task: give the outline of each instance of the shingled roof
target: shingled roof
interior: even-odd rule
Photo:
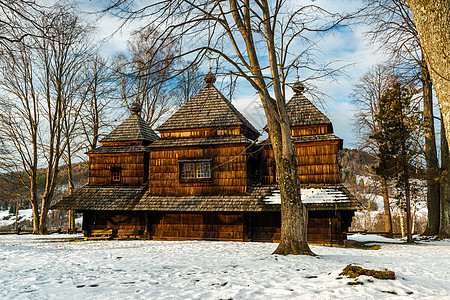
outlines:
[[[331,124],[330,120],[315,106],[302,94],[295,94],[292,98],[287,105],[287,111],[290,122],[290,127],[305,125]]]
[[[212,83],[203,89],[183,106],[164,123],[156,129],[159,131],[168,130],[201,128],[216,127],[241,126],[247,127],[252,134],[258,136],[258,132],[253,126],[215,87]]]
[[[92,186],[88,185],[79,189],[70,196],[64,198],[51,208],[66,210],[73,209],[81,211],[86,210],[144,211],[191,212],[211,211],[238,212],[280,211],[280,204],[279,188],[275,185],[268,186],[262,185],[254,188],[250,194],[239,196],[217,195],[196,195],[170,196],[150,195],[144,186],[137,187],[113,186]],[[361,204],[342,185],[315,185],[301,188],[302,201],[309,210],[357,210],[362,208]]]
[[[143,119],[137,113],[132,115],[123,122],[104,138],[100,142],[114,142],[137,141],[141,141],[149,143],[159,139],[159,137]]]
[[[217,145],[238,144],[250,144],[253,142],[247,138],[243,135],[232,135],[230,136],[219,136],[205,137],[185,138],[159,139],[147,147],[152,148],[180,147],[205,146]]]
[[[124,153],[134,153],[149,152],[147,147],[142,145],[120,145],[118,146],[102,146],[88,152],[86,153],[89,154],[105,154]]]
[[[331,124],[330,120],[313,104],[303,95],[304,90],[304,86],[298,80],[298,75],[297,80],[293,87],[294,95],[288,103],[286,108],[290,122],[290,127],[306,125]]]

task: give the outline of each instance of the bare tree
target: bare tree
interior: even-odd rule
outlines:
[[[34,36],[41,36],[43,35],[41,24],[35,19],[36,13],[40,12],[44,7],[33,0],[16,0],[14,1],[0,1],[0,43],[3,48],[10,48],[15,43],[23,43],[27,37]]]
[[[30,200],[33,210],[33,233],[39,233],[39,209],[37,189],[37,173],[39,160],[38,149],[38,132],[41,120],[40,113],[40,96],[36,86],[36,71],[33,62],[35,58],[30,48],[24,42],[18,42],[14,44],[14,49],[8,48],[1,57],[2,76],[0,80],[0,86],[2,89],[2,93],[0,101],[1,110],[0,119],[0,133],[5,149],[9,150],[4,159],[7,163],[8,171],[16,174],[19,179],[25,187],[27,187],[30,193]]]
[[[75,99],[79,84],[78,76],[86,56],[88,47],[85,39],[86,27],[81,25],[80,20],[72,14],[70,7],[56,6],[36,13],[35,19],[39,21],[42,29],[39,35],[31,34],[20,43],[12,44],[3,60],[4,71],[1,85],[5,92],[1,104],[7,109],[2,116],[2,123],[1,130],[10,148],[13,155],[9,158],[16,163],[15,169],[19,172],[23,169],[28,176],[27,181],[23,180],[23,184],[29,188],[31,201],[33,208],[33,233],[45,233],[47,229],[47,215],[59,178],[59,166],[64,153],[71,140],[70,134],[74,132],[79,115],[75,107]],[[46,167],[45,188],[39,205],[36,185],[37,171],[38,166]],[[28,29],[33,33],[33,28]],[[18,153],[18,157],[13,154]]]
[[[114,76],[110,63],[104,59],[97,53],[88,60],[82,71],[82,76],[84,79],[84,83],[80,91],[80,97],[85,100],[82,109],[82,117],[80,120],[80,124],[83,137],[80,147],[84,150],[94,150],[97,146],[102,130],[110,125],[107,117],[114,106],[114,95],[115,91]]]
[[[376,116],[380,113],[380,101],[383,96],[391,86],[394,76],[391,68],[381,65],[376,65],[361,78],[359,83],[355,87],[352,97],[358,109],[355,114],[355,128],[359,134],[360,142],[360,149],[366,151],[379,160],[380,152],[380,143],[372,137],[381,131],[381,125]],[[379,180],[381,187],[381,193],[383,197],[385,221],[385,231],[392,237],[392,222],[389,197],[389,190],[388,186],[389,178],[386,176],[377,176],[372,172],[372,176]]]
[[[38,54],[43,64],[42,71],[43,76],[41,80],[45,102],[43,115],[46,119],[46,123],[48,127],[47,134],[41,138],[46,164],[46,184],[42,198],[41,206],[40,227],[41,234],[46,232],[48,210],[50,206],[58,180],[60,162],[65,152],[71,157],[71,152],[68,148],[71,141],[71,134],[75,131],[80,115],[80,106],[75,102],[76,93],[81,84],[78,78],[81,74],[80,70],[87,60],[90,49],[87,38],[88,27],[82,24],[81,20],[71,12],[71,7],[55,6],[43,19],[43,24],[47,30],[46,34],[47,38],[38,40]]]
[[[425,1],[427,0],[406,0],[412,12],[414,19],[420,42],[435,89],[443,119],[447,141],[450,139],[450,35],[450,5],[449,1],[445,0]],[[441,204],[439,236],[443,238],[450,238],[450,193],[446,192],[444,198],[441,197]],[[446,176],[446,185],[443,189],[447,191],[450,190],[450,177]],[[443,166],[444,169],[450,169],[449,166]]]
[[[189,55],[195,57],[194,62],[199,58],[203,58],[205,54],[218,56],[229,64],[233,72],[246,79],[257,92],[264,108],[267,124],[276,162],[278,179],[281,195],[281,241],[275,253],[282,254],[312,254],[306,241],[307,227],[307,211],[300,198],[300,185],[297,164],[297,159],[292,140],[286,109],[286,88],[288,84],[290,71],[303,66],[304,61],[303,50],[308,49],[312,46],[311,33],[325,32],[339,25],[344,18],[313,5],[291,7],[287,2],[270,3],[266,0],[192,1],[174,0],[158,1],[136,11],[130,11],[133,7],[127,0],[112,2],[110,10],[118,15],[129,18],[145,15],[149,16],[153,28],[164,28],[159,37],[162,41],[178,35],[183,46],[181,55]]]
[[[195,64],[188,62],[180,62],[184,65],[180,68],[185,70],[179,74],[176,79],[176,85],[174,91],[175,104],[179,106],[183,105],[193,97],[203,88],[204,84],[204,76],[206,75],[200,72],[199,64]]]
[[[119,88],[121,98],[128,110],[135,101],[140,102],[142,109],[142,116],[147,123],[152,126],[171,108],[173,97],[171,93],[172,88],[170,80],[172,78],[173,66],[175,63],[175,57],[177,49],[177,44],[175,38],[167,38],[160,41],[158,31],[151,27],[147,27],[135,32],[128,44],[129,54],[122,54],[117,57],[116,68],[117,77]]]
[[[423,52],[420,44],[418,35],[413,21],[411,12],[406,2],[399,0],[368,0],[369,7],[366,22],[374,29],[369,34],[374,44],[380,45],[384,52],[389,54],[391,60],[395,61],[396,67],[398,71],[411,78],[410,80],[418,80],[422,83],[423,106],[425,141],[424,150],[427,169],[427,192],[428,222],[425,234],[432,235],[437,235],[439,230],[439,219],[440,185],[438,180],[439,176],[439,165],[438,161],[435,134],[433,110],[433,103],[432,84],[430,76]]]

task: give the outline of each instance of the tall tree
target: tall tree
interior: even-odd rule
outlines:
[[[360,148],[380,160],[381,144],[374,136],[382,131],[381,121],[377,118],[380,112],[381,100],[390,88],[394,77],[393,69],[382,65],[376,65],[360,79],[359,83],[355,87],[353,95],[353,100],[357,107],[355,115],[356,118],[355,127],[359,134],[360,144]],[[385,226],[385,232],[392,237],[392,222],[389,195],[388,181],[392,177],[384,173],[379,176],[373,176],[380,182],[382,195],[384,204]]]
[[[432,1],[420,0],[406,0],[412,12],[422,48],[425,54],[425,58],[430,72],[430,76],[434,85],[441,111],[447,140],[450,140],[450,36],[450,2],[447,0],[436,0]],[[441,197],[441,212],[439,236],[443,238],[450,238],[450,195],[447,193],[446,197]],[[449,179],[446,184],[450,184]],[[444,190],[448,190],[447,186]]]
[[[41,96],[37,89],[36,70],[33,63],[35,56],[31,50],[24,41],[13,43],[14,48],[8,48],[1,57],[1,62],[2,76],[0,79],[0,86],[2,90],[0,101],[1,112],[0,115],[0,133],[3,145],[8,151],[8,155],[2,158],[8,162],[8,171],[16,174],[24,186],[28,189],[30,194],[29,198],[33,209],[33,233],[39,233],[39,208],[37,188],[37,174],[39,161],[38,146],[38,133],[41,122],[40,110],[41,100]]]
[[[399,199],[405,199],[406,209],[406,223],[407,241],[412,243],[411,218],[411,185],[410,181],[415,172],[414,167],[415,159],[418,153],[418,148],[414,137],[415,133],[419,131],[419,117],[412,104],[412,98],[416,92],[410,88],[404,87],[398,81],[394,81],[390,89],[385,92],[380,102],[380,112],[376,117],[381,126],[381,130],[373,136],[380,145],[379,164],[376,168],[377,173],[381,176],[395,176],[396,184],[400,192]]]
[[[188,102],[192,98],[203,88],[204,84],[204,79],[205,75],[200,70],[199,64],[195,64],[188,62],[181,62],[184,66],[184,71],[179,74],[176,79],[176,83],[174,91],[175,103],[176,105],[181,106]]]
[[[423,122],[425,141],[424,149],[427,172],[426,180],[427,182],[427,196],[428,218],[427,228],[424,234],[433,235],[437,235],[439,228],[439,219],[440,185],[438,180],[439,176],[439,167],[436,144],[433,110],[433,101],[432,84],[425,58],[424,53],[421,49],[419,39],[415,25],[413,21],[411,12],[405,1],[399,0],[368,0],[368,8],[364,17],[368,25],[373,29],[368,32],[372,42],[389,55],[390,61],[395,61],[397,72],[401,72],[408,77],[412,81],[419,80],[422,86],[423,106],[424,124]]]
[[[129,111],[132,104],[137,101],[142,107],[141,115],[148,124],[152,126],[171,108],[173,97],[171,94],[173,87],[170,80],[173,76],[175,57],[177,54],[177,41],[173,38],[159,39],[159,34],[157,30],[151,27],[147,27],[133,33],[131,40],[128,43],[129,54],[122,54],[117,57],[116,67],[117,79],[120,93],[120,97]]]
[[[127,0],[113,2],[110,7],[115,13],[129,19],[133,16],[151,15],[151,26],[164,29],[159,38],[164,40],[172,36],[179,36],[183,51],[180,55],[190,55],[196,58],[202,58],[205,54],[217,56],[227,62],[234,73],[246,79],[257,92],[264,108],[269,134],[274,152],[278,181],[281,193],[281,239],[275,254],[312,254],[306,239],[307,231],[307,211],[300,198],[300,186],[296,155],[293,144],[286,108],[286,90],[291,70],[305,67],[305,49],[310,49],[313,45],[313,35],[336,28],[345,18],[338,14],[333,14],[315,5],[300,6],[296,4],[294,7],[283,1],[273,3],[266,0],[192,1],[178,0],[158,1],[138,10],[130,11],[133,7]],[[306,67],[314,69],[309,63]]]
[[[46,167],[46,183],[41,202],[41,212],[39,229],[41,233],[47,233],[47,216],[57,183],[58,183],[60,162],[70,142],[70,136],[78,122],[80,112],[78,108],[73,111],[74,99],[80,85],[78,79],[82,66],[86,62],[89,52],[89,46],[86,40],[88,28],[82,24],[81,20],[73,14],[70,7],[55,6],[51,11],[41,16],[47,38],[37,40],[38,49],[37,53],[42,63],[42,91],[44,95],[44,114],[48,127],[47,134],[41,138],[45,155]],[[67,134],[65,139],[65,130]]]
[[[114,101],[115,86],[114,81],[115,76],[110,62],[104,59],[98,54],[94,54],[87,62],[82,71],[82,76],[85,82],[81,88],[80,95],[84,102],[82,109],[82,117],[80,120],[81,131],[83,136],[81,146],[83,150],[92,150],[96,148],[98,144],[100,136],[103,130],[109,126],[108,118],[107,117],[116,105]]]
[[[13,1],[0,1],[0,8],[1,12],[0,19],[0,45],[6,50],[16,43],[22,43],[28,36],[42,36],[42,28],[40,23],[35,17],[37,13],[41,11],[43,7],[35,1],[31,0],[17,0]]]
[[[70,140],[69,136],[76,126],[70,122],[77,123],[78,117],[74,119],[73,101],[79,86],[77,79],[88,49],[85,38],[86,28],[80,25],[80,20],[72,14],[70,7],[53,6],[37,12],[35,18],[40,25],[39,34],[31,34],[24,38],[19,42],[11,44],[2,60],[4,69],[0,82],[5,92],[2,99],[2,104],[6,109],[1,119],[2,123],[1,130],[11,150],[11,161],[15,162],[18,170],[22,167],[28,177],[27,181],[23,180],[23,184],[30,189],[30,198],[33,208],[33,233],[47,233],[47,215],[59,177],[59,168],[60,162]],[[44,190],[39,206],[36,183],[38,165],[46,169]],[[34,28],[27,29],[32,33]]]

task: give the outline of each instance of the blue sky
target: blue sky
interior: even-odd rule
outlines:
[[[381,53],[376,53],[365,38],[366,29],[361,25],[351,25],[337,30],[318,41],[317,45],[320,50],[316,57],[317,62],[338,61],[337,65],[347,65],[344,74],[334,79],[323,78],[309,83],[315,85],[324,96],[320,96],[322,103],[319,107],[333,123],[335,134],[344,140],[344,147],[351,148],[357,147],[357,138],[352,128],[354,109],[351,99],[353,87],[364,73],[372,66],[383,61]],[[126,42],[131,31],[143,25],[145,21],[138,21],[125,26],[110,37],[110,35],[117,30],[120,23],[114,16],[106,15],[99,20],[98,24],[99,28],[97,33],[98,37],[109,37],[103,46],[102,53],[106,56],[111,56],[126,49]],[[241,80],[238,84],[234,99],[232,99],[233,104],[254,124],[257,129],[261,129],[265,124],[264,115],[256,93],[249,84]],[[361,6],[361,1],[343,0],[307,0],[298,2],[305,4],[315,4],[332,11],[349,11]],[[82,8],[86,6],[86,2],[80,1]],[[289,91],[288,99],[293,94]],[[93,5],[89,0],[88,5]],[[295,80],[295,74],[291,80]],[[310,99],[315,98],[307,95]]]

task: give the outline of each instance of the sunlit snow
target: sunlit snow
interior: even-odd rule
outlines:
[[[317,257],[303,256],[286,256],[270,255],[277,245],[273,243],[256,243],[191,241],[175,242],[149,241],[70,241],[79,235],[54,235],[44,236],[22,235],[2,235],[0,239],[0,299],[7,299],[304,299],[450,299],[450,241],[421,242],[411,245],[400,243],[383,244],[380,250],[367,250],[333,247],[311,246]],[[356,264],[365,268],[395,271],[397,279],[384,281],[365,276],[358,279],[363,285],[348,285],[353,280],[338,275],[347,264]],[[356,236],[355,239],[368,240],[369,236]],[[387,243],[393,240],[383,239]]]

